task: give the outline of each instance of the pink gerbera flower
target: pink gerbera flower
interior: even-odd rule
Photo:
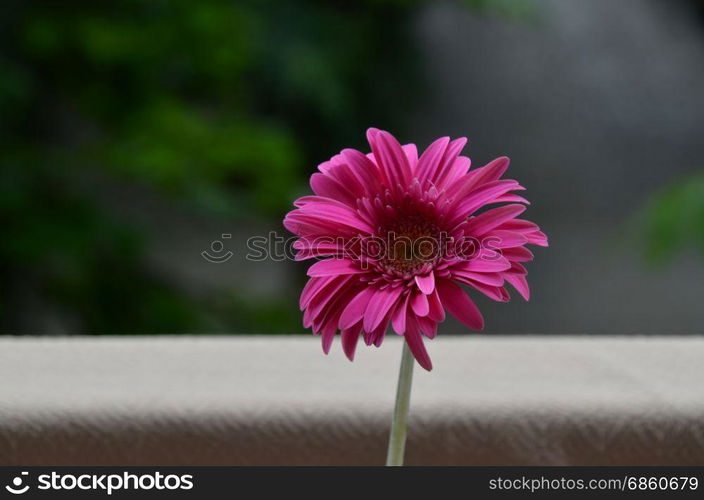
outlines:
[[[527,301],[530,294],[523,263],[534,257],[525,244],[547,246],[547,238],[534,223],[517,218],[526,208],[527,200],[513,192],[525,189],[515,181],[500,179],[508,167],[510,159],[501,157],[478,169],[470,170],[470,159],[459,155],[467,140],[441,138],[432,143],[419,158],[415,144],[401,145],[390,133],[370,128],[366,136],[373,152],[366,155],[356,150],[346,149],[321,165],[309,182],[315,194],[298,199],[284,221],[285,228],[300,237],[294,244],[297,260],[324,258],[308,268],[309,279],[300,297],[304,326],[321,335],[324,353],[328,353],[337,331],[341,331],[342,348],[349,359],[353,359],[359,336],[369,345],[380,346],[389,327],[404,338],[418,363],[428,371],[432,365],[422,337],[435,338],[438,324],[445,319],[445,310],[472,329],[481,330],[484,323],[480,310],[459,284],[466,285],[496,301],[509,301],[506,283],[511,284]],[[504,205],[481,210],[496,203]]]

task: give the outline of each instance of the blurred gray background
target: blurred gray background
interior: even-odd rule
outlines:
[[[644,262],[638,214],[649,196],[672,181],[704,167],[704,39],[701,20],[692,14],[692,4],[651,0],[608,1],[548,0],[536,2],[537,14],[533,23],[510,22],[503,19],[479,19],[449,2],[428,7],[418,20],[417,31],[426,70],[432,80],[432,97],[418,108],[414,127],[426,142],[440,133],[469,136],[468,153],[477,165],[504,154],[511,158],[510,177],[521,180],[533,205],[524,216],[537,222],[550,237],[550,248],[536,250],[536,260],[528,267],[532,293],[531,303],[494,304],[482,299],[488,332],[543,333],[701,333],[704,322],[704,266],[700,255],[684,252],[666,266],[653,267]]]

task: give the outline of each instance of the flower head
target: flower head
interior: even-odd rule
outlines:
[[[390,133],[370,128],[366,135],[372,151],[369,155],[350,148],[321,164],[309,181],[315,195],[299,198],[284,220],[285,227],[299,237],[294,244],[297,260],[322,258],[308,269],[309,279],[300,297],[304,326],[321,335],[324,352],[328,352],[339,329],[343,351],[351,361],[360,337],[369,345],[380,346],[389,327],[404,338],[419,364],[430,371],[432,364],[423,342],[423,336],[433,339],[447,311],[471,329],[483,329],[483,318],[478,308],[459,284],[465,285],[495,300],[504,302],[509,300],[508,283],[528,301],[529,291],[525,269],[521,263],[532,260],[534,256],[524,245],[547,246],[547,238],[534,223],[517,218],[526,208],[527,200],[514,192],[525,189],[515,181],[500,179],[509,165],[509,158],[501,157],[480,168],[470,170],[470,159],[459,155],[467,139],[439,138],[419,156],[415,144],[401,145]]]

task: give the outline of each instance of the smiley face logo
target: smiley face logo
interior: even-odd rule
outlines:
[[[20,476],[14,477],[11,485],[6,485],[5,487],[7,491],[11,493],[16,495],[26,493],[29,489],[29,484],[22,487],[23,481],[23,477],[28,475],[28,471],[22,471]]]
[[[211,241],[210,252],[207,250],[201,252],[202,257],[209,262],[218,264],[226,262],[235,254],[231,251],[225,249],[224,243],[220,240]],[[224,239],[232,239],[232,233],[224,233],[220,236]]]

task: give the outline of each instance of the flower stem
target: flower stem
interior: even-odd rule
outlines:
[[[403,465],[407,431],[407,421],[409,411],[414,359],[410,350],[406,342],[404,342],[399,374],[396,397],[394,412],[391,426],[386,463],[387,466],[399,466]]]

